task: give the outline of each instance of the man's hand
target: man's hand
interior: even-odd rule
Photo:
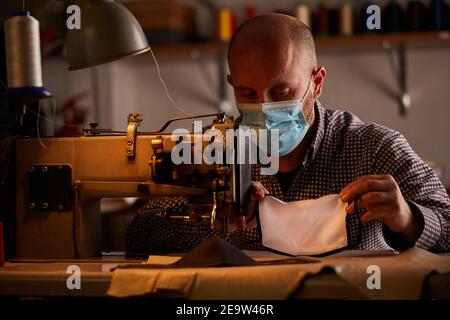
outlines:
[[[259,181],[252,181],[249,188],[247,195],[246,204],[244,208],[246,212],[245,216],[239,218],[235,218],[230,221],[230,230],[239,229],[244,229],[247,227],[251,228],[256,227],[256,219],[252,219],[248,227],[246,222],[253,217],[254,212],[258,201],[263,199],[269,192]]]
[[[392,231],[401,234],[414,244],[421,235],[423,228],[423,221],[414,216],[408,204],[405,200],[395,179],[390,175],[370,175],[361,177],[347,185],[340,193],[341,200],[348,203],[346,210],[348,214],[352,213],[359,209],[366,211],[360,218],[363,224],[375,219],[380,219]]]

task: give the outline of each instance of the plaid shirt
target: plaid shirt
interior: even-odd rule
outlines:
[[[403,195],[414,214],[423,216],[425,222],[423,232],[415,244],[409,243],[401,236],[391,231],[379,220],[373,220],[363,225],[359,221],[360,211],[348,216],[347,221],[348,240],[354,249],[369,250],[387,250],[391,249],[402,250],[415,245],[431,251],[448,251],[450,247],[450,200],[444,187],[431,168],[425,164],[411,148],[407,141],[400,133],[377,124],[366,124],[354,115],[345,111],[324,109],[318,102],[315,110],[318,121],[316,134],[298,173],[293,180],[285,195],[275,176],[259,176],[259,168],[255,166],[252,171],[252,179],[259,181],[276,197],[288,202],[293,201],[318,198],[322,196],[339,192],[349,183],[362,176],[386,174],[392,175],[398,184]],[[233,239],[241,247],[252,249],[262,249],[255,246],[260,238],[257,230],[238,231]]]
[[[373,220],[363,225],[359,221],[360,211],[347,216],[347,228],[348,242],[351,248],[359,250],[403,250],[415,245],[431,251],[450,251],[450,201],[446,190],[431,168],[424,163],[411,148],[405,138],[399,133],[377,124],[366,124],[349,112],[328,110],[316,103],[316,115],[318,123],[316,134],[303,162],[285,195],[275,176],[260,176],[260,167],[256,165],[252,167],[252,179],[261,182],[271,194],[285,201],[293,201],[318,198],[322,196],[339,192],[349,183],[362,176],[368,175],[391,174],[397,182],[414,215],[422,215],[424,220],[424,230],[416,243],[410,243],[400,236],[391,231],[379,220]],[[166,225],[162,226],[161,218],[147,214],[138,217],[128,226],[126,238],[127,251],[149,252],[169,250],[166,245],[177,237],[181,240],[173,251],[188,251],[203,239],[220,236],[217,232],[206,225],[201,227],[186,223]],[[242,249],[253,250],[264,250],[257,228],[234,231],[230,236],[230,242]],[[179,199],[162,198],[155,206],[163,208],[172,207],[186,203]]]

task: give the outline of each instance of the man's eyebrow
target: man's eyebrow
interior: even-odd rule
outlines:
[[[270,88],[285,87],[292,87],[294,86],[290,83],[286,82],[279,82],[277,83]],[[239,86],[235,87],[235,90],[256,90],[250,87],[242,86]]]
[[[292,87],[294,86],[290,83],[286,82],[279,82],[277,83],[270,88],[285,87]]]
[[[237,90],[254,90],[254,89],[249,87],[243,86],[238,86],[234,89]]]

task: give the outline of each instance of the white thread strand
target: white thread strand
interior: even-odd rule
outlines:
[[[41,146],[45,149],[47,149],[47,148],[43,142],[41,137],[40,134],[40,116],[41,106],[41,102],[39,99],[38,108],[38,113],[36,123],[36,130],[38,139]]]
[[[35,112],[31,109],[29,107],[25,106],[26,110],[31,113],[35,115],[39,118],[47,121],[52,122],[55,124],[58,124],[67,126],[71,126],[83,128],[83,125],[78,125],[70,124],[63,122],[58,121],[51,119],[50,119],[39,114]],[[55,109],[56,111],[56,106]]]
[[[52,131],[51,136],[55,136],[55,125],[56,119],[56,103],[54,98],[52,97],[51,97],[52,115]]]
[[[167,87],[161,75],[160,69],[156,58],[150,45],[149,46],[150,52],[155,63],[156,68],[158,77],[164,88],[166,95],[174,107],[180,111],[187,115],[193,115],[193,114],[186,111],[181,107],[177,105],[177,104],[174,100],[170,95]]]

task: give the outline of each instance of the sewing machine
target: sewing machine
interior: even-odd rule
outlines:
[[[242,204],[250,182],[250,171],[249,164],[211,164],[185,164],[175,165],[171,160],[171,151],[179,141],[174,141],[171,134],[164,131],[172,121],[206,117],[200,116],[174,119],[166,123],[161,130],[153,132],[139,132],[138,128],[142,120],[140,114],[129,114],[127,131],[119,131],[99,129],[93,123],[90,128],[84,129],[84,135],[79,137],[45,138],[41,140],[34,138],[20,138],[16,143],[16,258],[84,258],[100,256],[102,252],[101,239],[101,217],[100,202],[101,198],[130,197],[148,198],[160,196],[188,196],[192,202],[200,204],[209,208],[207,216],[212,226],[217,223],[223,233],[227,233],[229,217],[243,215]],[[235,127],[234,119],[223,114],[216,114],[214,119],[211,128],[223,131]],[[197,133],[190,132],[191,141],[195,140]],[[205,214],[199,217],[190,217],[194,219],[205,219]],[[202,148],[208,146],[208,141],[203,141]],[[237,143],[238,139],[234,139],[233,144]]]

